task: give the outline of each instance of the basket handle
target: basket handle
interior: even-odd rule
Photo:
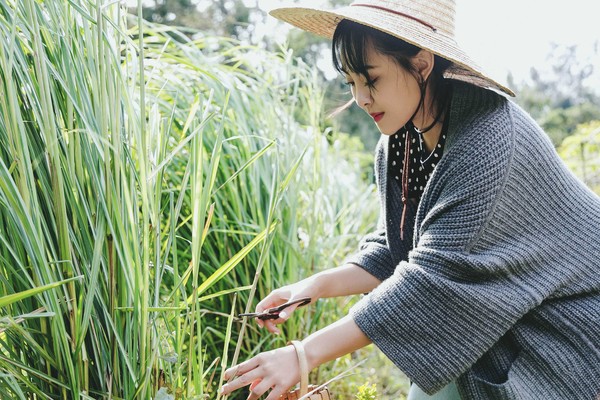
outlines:
[[[301,341],[296,340],[292,340],[290,343],[294,346],[298,359],[299,366],[300,372],[300,397],[305,396],[308,392],[308,365],[305,352],[304,347]]]

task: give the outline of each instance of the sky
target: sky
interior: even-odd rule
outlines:
[[[518,83],[528,79],[531,66],[543,72],[548,69],[551,62],[547,59],[552,43],[578,46],[578,59],[597,66],[593,77],[587,83],[600,91],[600,15],[600,0],[571,0],[567,1],[547,0],[505,0],[501,1],[481,0],[456,0],[456,39],[462,47],[483,69],[504,84],[510,71]],[[246,0],[251,4],[266,10],[291,2],[283,0]],[[267,25],[258,29],[264,29],[272,35],[283,37],[286,28],[276,27],[276,22],[270,20]],[[303,0],[299,2],[304,6],[322,6],[325,0]],[[318,66],[326,70],[330,63],[329,54],[325,52]]]
[[[516,78],[528,78],[531,66],[543,70],[549,65],[548,56],[552,43],[563,45],[578,45],[578,56],[582,61],[592,63],[597,66],[593,84],[600,89],[600,29],[598,29],[600,16],[600,3],[596,0],[571,0],[567,1],[545,0],[505,0],[501,1],[477,0],[457,0],[456,31],[457,40],[469,54],[488,71],[499,78],[505,77],[510,70]]]

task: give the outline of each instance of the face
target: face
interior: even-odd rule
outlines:
[[[371,48],[367,51],[368,71],[371,79],[369,83],[365,76],[349,71],[346,75],[347,82],[350,86],[353,97],[357,105],[371,116],[382,134],[391,135],[395,133],[406,124],[418,108],[421,96],[419,84],[414,75],[400,66],[391,57],[381,54]]]

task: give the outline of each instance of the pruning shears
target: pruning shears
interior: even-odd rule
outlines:
[[[266,320],[275,319],[279,318],[279,314],[286,308],[292,305],[299,303],[298,307],[300,307],[308,304],[312,301],[310,297],[305,297],[290,301],[289,301],[276,307],[273,307],[261,312],[247,313],[243,313],[238,315],[238,317],[246,317],[257,318],[261,320]]]

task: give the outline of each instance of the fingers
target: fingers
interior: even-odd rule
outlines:
[[[293,304],[288,307],[279,313],[279,318],[272,320],[268,320],[260,321],[259,326],[264,327],[270,332],[279,335],[280,331],[277,327],[278,324],[281,324],[288,320],[291,315],[295,310],[298,306],[297,304]]]
[[[261,321],[263,325],[268,331],[277,335],[278,335],[281,333],[279,329],[276,326],[276,320],[264,320],[266,321]]]
[[[263,313],[272,309],[279,310],[280,305],[286,306],[288,302],[295,303],[289,305],[279,313],[275,319],[266,319],[256,318],[257,325],[261,328],[265,328],[272,333],[279,334],[280,332],[276,325],[284,323],[299,306],[306,304],[303,297],[311,297],[306,295],[306,293],[302,294],[299,292],[291,290],[289,286],[286,286],[275,290],[258,303],[255,310],[256,313]],[[294,298],[298,299],[296,303],[293,302]]]
[[[270,389],[272,390],[266,400],[272,399],[273,400],[279,399],[282,394],[287,390],[287,386],[284,384],[274,384],[272,379],[266,377],[256,378],[264,373],[260,368],[255,368],[255,369],[243,375],[231,382],[224,385],[221,389],[221,394],[226,395],[244,386],[250,385],[250,391],[247,400],[257,400]]]
[[[260,380],[261,376],[261,371],[259,368],[255,368],[247,372],[239,372],[242,370],[238,370],[238,377],[222,386],[221,391],[222,394],[226,395],[236,390]],[[255,393],[257,388],[254,388]],[[264,391],[259,394],[265,393]],[[235,374],[231,377],[236,376]],[[227,377],[227,371],[226,374]]]
[[[269,394],[265,400],[277,400],[290,388],[280,387],[274,387]]]
[[[250,386],[249,388],[251,392],[261,381],[262,383],[262,379],[258,379],[258,380],[253,381]]]
[[[276,307],[289,301],[289,293],[282,294],[280,290],[274,291],[258,303],[256,307],[256,312],[263,312],[271,308]],[[280,334],[280,330],[276,326],[276,325],[284,322],[286,320],[280,318],[276,320],[261,320],[257,318],[256,321],[260,328],[266,328],[270,332],[276,334]]]
[[[261,380],[255,384],[251,385],[249,396],[248,395],[247,400],[256,400],[260,398],[265,392],[271,388],[271,385],[265,380]]]
[[[245,386],[250,385],[250,393],[248,397],[249,400],[256,400],[270,390],[267,400],[276,400],[290,387],[299,380],[299,371],[297,365],[295,350],[292,346],[288,346],[257,355],[252,359],[226,370],[223,377],[227,380],[234,379],[221,387],[221,394],[226,395]]]
[[[243,363],[233,366],[226,370],[223,376],[225,380],[230,380],[236,377],[236,376],[240,376],[254,369],[259,365],[255,357]]]
[[[298,304],[293,304],[283,310],[279,313],[279,320],[282,320],[282,322],[285,322],[289,317],[296,309],[298,306]]]
[[[269,384],[269,382],[262,381],[252,387],[247,400],[257,400],[265,393],[270,389],[272,389],[271,391],[265,400],[277,400],[286,392],[288,388],[281,385],[277,385]]]
[[[283,304],[289,300],[289,293],[284,294],[279,294],[279,290],[274,291],[258,303],[256,307],[256,312],[262,312],[268,309],[279,306],[279,305]]]

